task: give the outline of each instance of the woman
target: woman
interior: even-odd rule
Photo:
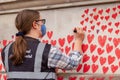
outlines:
[[[62,54],[62,52],[56,47],[49,44],[46,44],[39,41],[39,38],[41,38],[45,35],[46,31],[45,23],[45,19],[41,19],[41,16],[40,16],[38,11],[32,10],[21,10],[23,11],[19,12],[16,18],[15,23],[17,30],[18,28],[18,33],[16,33],[16,37],[17,37],[15,41],[9,44],[3,49],[2,54],[2,59],[6,69],[7,75],[7,79],[10,80],[55,80],[56,78],[55,73],[55,69],[57,68],[69,70],[76,68],[79,63],[81,58],[82,58],[82,54],[81,45],[84,38],[84,34],[82,29],[77,27],[74,29],[77,31],[74,36],[75,38],[74,51],[71,52],[69,56]]]

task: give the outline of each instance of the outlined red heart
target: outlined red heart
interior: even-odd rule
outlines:
[[[97,21],[99,17],[99,15],[94,15],[93,19],[94,17],[94,21],[95,19]]]
[[[118,48],[116,48],[115,51],[115,53],[118,59],[120,59],[120,49]]]
[[[85,16],[85,15],[84,13],[83,15],[80,16],[84,18]]]
[[[73,41],[74,37],[73,35],[68,35],[67,38],[67,40],[69,44]]]
[[[90,65],[86,64],[84,64],[83,71],[85,73],[89,71],[90,67]]]
[[[113,29],[114,28],[109,28],[108,31],[110,33],[112,33]]]
[[[87,37],[88,43],[90,44],[94,38],[94,34],[88,34]]]
[[[69,80],[76,80],[78,78],[75,76],[71,76],[70,75]]]
[[[65,43],[65,38],[59,38],[58,41],[61,47],[63,47]]]
[[[84,23],[83,19],[80,23],[82,26]]]
[[[76,70],[78,72],[81,70],[82,66],[82,64],[79,64]]]
[[[101,28],[103,32],[107,27],[107,25],[102,25]]]
[[[89,79],[87,80],[95,80],[95,77],[89,77]]]
[[[7,40],[3,40],[2,42],[3,46],[6,46],[7,44]]]
[[[88,22],[89,18],[87,18],[89,17],[85,18],[85,21]]]
[[[47,35],[50,40],[53,34],[53,31],[49,31],[48,30]]]
[[[57,42],[56,40],[51,40],[51,45],[55,46]]]
[[[108,25],[111,26],[112,24],[112,22],[109,22]]]
[[[94,30],[95,26],[93,26],[95,25],[91,26],[91,29]]]
[[[114,38],[113,41],[115,47],[117,47],[119,44],[119,39],[118,38]]]
[[[109,15],[110,9],[109,7],[107,10],[106,8],[106,13],[108,13]]]
[[[85,77],[80,77],[79,80],[85,80]]]
[[[92,62],[95,63],[97,61],[98,57],[99,56],[92,55]]]
[[[116,19],[117,15],[117,13],[113,13],[112,16],[113,19]]]
[[[71,48],[72,47],[66,46],[65,49],[66,54],[68,54]]]
[[[113,46],[109,44],[108,45],[107,43],[106,48],[107,53],[109,53],[113,50]]]
[[[86,52],[88,48],[88,44],[82,44],[82,49],[83,53]]]
[[[99,55],[100,55],[104,53],[104,49],[100,48],[98,48],[97,51]]]
[[[108,57],[108,63],[109,65],[113,63],[115,61],[115,57],[110,55]]]
[[[105,75],[109,69],[109,67],[105,66],[104,67],[103,65],[102,70]]]
[[[86,10],[84,11],[87,15],[89,11],[89,9],[86,9]]]
[[[106,35],[103,36],[99,35],[98,38],[98,43],[102,46],[100,47],[104,47],[107,37]]]
[[[120,22],[116,22],[114,25],[118,28],[118,27],[120,24]]]
[[[100,64],[102,65],[106,63],[106,58],[104,57],[100,57]]]
[[[101,15],[102,15],[103,11],[103,9],[102,9],[97,12]]]
[[[116,70],[118,70],[118,66],[116,65],[111,65],[111,70],[113,74],[114,72],[115,74]]]
[[[63,76],[59,76],[58,75],[57,80],[64,80],[64,77]]]
[[[97,70],[98,68],[98,65],[94,64],[92,64],[92,71],[94,74]]]
[[[108,21],[110,17],[111,16],[105,16],[106,21]]]
[[[118,36],[119,31],[120,30],[115,30],[115,32]]]
[[[93,53],[97,46],[93,44],[91,44],[90,47],[90,52]]]
[[[94,8],[93,11],[96,12],[97,8]]]
[[[90,58],[86,53],[83,57],[83,63],[88,61]]]

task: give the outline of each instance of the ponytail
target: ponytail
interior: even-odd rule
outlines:
[[[13,50],[12,48],[13,52],[13,55],[9,58],[12,60],[13,64],[14,65],[18,65],[22,63],[23,63],[24,57],[26,52],[27,46],[26,40],[25,40],[23,36],[17,36],[16,40],[13,44]]]

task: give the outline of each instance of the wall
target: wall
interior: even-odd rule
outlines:
[[[50,44],[58,46],[62,51],[68,55],[70,54],[68,53],[72,50],[74,43],[74,41],[72,29],[77,26],[81,27],[84,29],[85,35],[85,39],[82,46],[83,48],[84,56],[81,62],[76,70],[69,71],[59,70],[58,72],[58,76],[59,74],[58,80],[68,80],[115,80],[119,80],[120,70],[120,36],[119,38],[120,32],[120,5],[119,3],[116,3],[112,4],[105,4],[80,7],[67,8],[61,9],[57,9],[49,10],[39,11],[43,18],[45,18],[47,21],[46,25],[48,30],[46,36],[41,40],[44,42],[50,43]],[[0,36],[0,51],[9,42],[14,40],[14,34],[18,31],[15,29],[14,20],[16,16],[16,12],[11,14],[1,15],[0,18],[0,31],[1,29]],[[4,71],[2,64],[0,64],[0,71]],[[3,79],[5,75],[1,75],[1,80],[5,80]]]

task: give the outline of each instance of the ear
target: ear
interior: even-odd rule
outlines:
[[[39,26],[37,26],[37,22],[35,21],[33,21],[32,25],[33,29],[35,29]]]

